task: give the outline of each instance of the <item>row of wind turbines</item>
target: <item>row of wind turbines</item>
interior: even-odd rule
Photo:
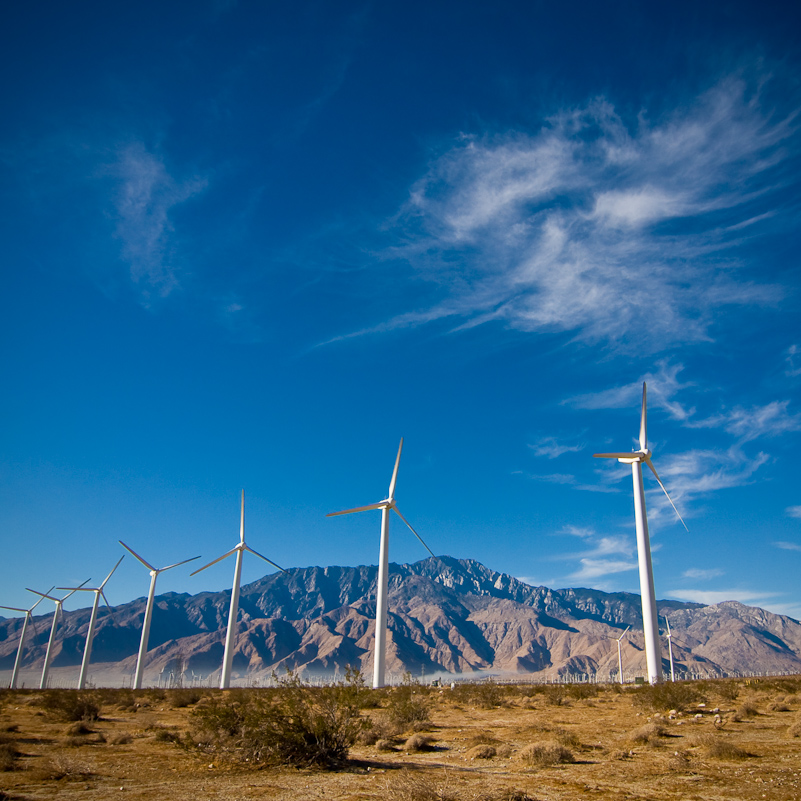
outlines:
[[[648,679],[652,684],[662,680],[660,643],[642,471],[643,462],[649,467],[685,527],[683,520],[653,465],[647,443],[646,384],[643,385],[639,440],[640,450],[627,453],[600,453],[593,456],[603,458],[613,458],[632,467],[637,544]],[[381,510],[381,525],[376,604],[373,688],[384,687],[386,668],[389,525],[391,511],[395,512],[432,556],[433,552],[399,510],[395,498],[395,492],[403,445],[401,438],[386,498],[375,503],[328,514],[332,517],[367,511]],[[16,687],[28,623],[32,621],[32,611],[46,598],[56,604],[39,688],[46,689],[57,627],[64,602],[76,592],[95,592],[77,688],[85,689],[99,604],[101,596],[114,617],[103,590],[124,557],[124,553],[99,587],[87,588],[89,578],[79,586],[51,588],[46,594],[26,587],[40,598],[28,609],[0,607],[24,613],[25,617],[10,685],[12,689]],[[241,498],[240,533],[239,542],[226,553],[193,572],[193,576],[236,553],[236,560],[220,682],[220,689],[227,689],[230,685],[236,634],[242,564],[245,550],[285,573],[285,569],[251,548],[245,541],[244,489]],[[133,689],[141,689],[146,659],[157,577],[160,573],[196,560],[198,556],[160,568],[155,567],[120,540],[120,544],[150,572],[151,579],[143,623]],[[621,641],[627,630],[617,639],[620,673],[622,678]],[[58,598],[50,594],[55,589],[67,591],[68,595]],[[668,638],[673,676],[672,648],[668,622]]]

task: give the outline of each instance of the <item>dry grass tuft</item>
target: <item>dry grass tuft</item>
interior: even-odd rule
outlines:
[[[709,758],[715,759],[737,761],[752,757],[753,755],[742,749],[723,736],[718,736],[711,734],[705,734],[693,738],[693,744],[701,748],[705,756]]]
[[[429,736],[418,734],[414,734],[405,741],[404,750],[411,752],[418,752],[434,750],[433,742],[433,738]]]
[[[575,757],[570,749],[558,743],[535,743],[527,746],[519,752],[520,759],[530,764],[542,767],[551,765],[572,763],[575,762]]]
[[[691,760],[689,753],[683,750],[675,751],[668,761],[668,766],[670,770],[677,771],[684,771],[690,768]]]
[[[448,773],[444,775],[443,780],[436,779],[427,774],[414,772],[405,769],[388,779],[384,796],[386,801],[460,801],[457,795],[448,788]]]
[[[113,745],[123,745],[131,743],[133,741],[133,737],[131,733],[127,732],[117,732],[109,738],[108,742]]]
[[[798,720],[789,727],[788,732],[789,737],[801,737],[801,720]]]
[[[660,738],[665,737],[667,734],[665,727],[657,723],[650,723],[640,727],[632,732],[629,738],[632,742],[637,744],[660,745]]]
[[[65,734],[71,737],[75,737],[83,735],[87,735],[93,733],[93,730],[82,721],[78,721],[67,727]]]
[[[397,750],[394,741],[390,739],[380,739],[375,742],[375,746],[378,751],[387,752],[393,752]]]
[[[6,742],[1,744],[0,745],[0,771],[7,771],[14,770],[18,759],[21,754],[18,750],[13,742]]]
[[[48,781],[57,781],[62,779],[73,780],[82,780],[92,775],[92,772],[86,764],[70,758],[62,756],[55,756],[45,760],[30,773],[39,780]]]
[[[467,759],[473,760],[478,759],[493,759],[497,754],[497,750],[495,746],[488,744],[481,744],[473,747],[467,751],[465,755]]]

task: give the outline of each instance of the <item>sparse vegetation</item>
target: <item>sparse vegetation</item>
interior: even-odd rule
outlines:
[[[556,742],[551,743],[537,743],[526,746],[520,753],[520,758],[527,763],[535,766],[544,767],[559,764],[575,762],[575,757],[570,749]]]
[[[636,689],[633,696],[634,703],[639,706],[657,712],[666,712],[670,710],[686,711],[692,705],[704,700],[703,687],[689,682],[664,682],[659,684],[642,686]]]
[[[106,712],[100,721],[68,721],[41,706],[42,693],[20,690],[9,695],[0,716],[0,791],[20,799],[68,793],[121,797],[120,786],[146,801],[194,801],[201,797],[236,798],[243,794],[283,801],[301,798],[357,798],[361,801],[407,798],[465,801],[530,801],[568,797],[643,797],[657,775],[662,801],[684,801],[688,796],[688,780],[698,776],[710,797],[739,797],[746,788],[757,798],[769,789],[777,799],[801,798],[801,709],[783,681],[739,684],[738,702],[762,713],[733,723],[735,709],[722,703],[719,682],[689,683],[695,695],[683,713],[662,714],[637,701],[643,688],[593,686],[594,696],[578,698],[571,685],[500,685],[506,704],[486,708],[482,701],[413,684],[372,692],[359,681],[330,688],[308,686],[290,675],[275,689],[200,690],[201,698],[189,706],[173,703],[173,689],[158,697],[148,691],[124,694],[91,690],[83,694]],[[298,731],[314,731],[315,715],[324,717],[323,730],[330,732],[336,721],[322,713],[331,708],[358,731],[350,746],[319,759],[319,740],[297,760]],[[397,700],[425,707],[428,731],[415,731],[419,721],[399,731],[388,715]],[[346,768],[335,776],[308,767]],[[545,703],[546,691],[566,701],[555,705]],[[791,714],[779,711],[782,704],[792,708]],[[269,750],[280,736],[282,745]],[[737,685],[728,679],[721,686]]]
[[[95,721],[100,717],[101,707],[93,695],[88,693],[70,690],[46,690],[36,700],[49,716],[55,719],[69,722],[88,721]]]
[[[256,764],[287,764],[305,767],[333,768],[341,765],[367,723],[361,716],[358,701],[363,682],[360,675],[350,675],[347,681],[333,686],[316,688],[306,686],[296,675],[289,673],[274,691],[239,692],[211,696],[205,704],[193,710],[196,745],[210,753]]]

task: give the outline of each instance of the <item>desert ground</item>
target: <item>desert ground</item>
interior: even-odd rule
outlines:
[[[655,688],[606,685],[539,685],[459,684],[452,688],[408,686],[375,691],[364,689],[327,697],[321,689],[294,687],[293,706],[281,725],[293,726],[309,710],[316,716],[317,738],[335,728],[351,744],[345,754],[310,765],[291,756],[284,760],[274,738],[262,751],[256,744],[260,724],[282,700],[282,690],[177,690],[4,691],[0,692],[0,799],[140,799],[177,801],[215,799],[325,799],[331,801],[553,801],[570,799],[801,800],[801,678],[784,678],[666,683]]]

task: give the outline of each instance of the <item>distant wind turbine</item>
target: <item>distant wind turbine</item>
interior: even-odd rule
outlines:
[[[671,678],[671,682],[675,682],[674,663],[673,659],[672,644],[672,635],[669,622],[667,615],[663,615],[667,626],[667,633],[666,637],[668,641],[669,653],[670,668]]]
[[[371,510],[382,510],[380,548],[376,606],[376,623],[373,688],[384,687],[386,650],[387,621],[388,569],[388,543],[390,510],[394,510],[431,555],[435,555],[397,508],[394,495],[404,438],[401,438],[387,498],[377,503],[328,514],[327,517],[342,515]]]
[[[62,613],[62,604],[78,590],[71,591],[67,595],[60,599],[54,597],[46,593],[42,593],[32,589],[26,588],[29,592],[41,596],[40,600],[47,599],[54,601],[56,605],[51,627],[40,684],[40,689],[46,689],[50,665],[52,657],[52,649],[54,644],[58,621]],[[88,579],[79,586],[82,587],[92,579]]]
[[[646,383],[643,387],[639,440],[640,450],[628,453],[605,453],[593,454],[596,458],[614,458],[625,464],[631,464],[632,468],[639,571],[647,668],[649,683],[654,684],[662,681],[661,657],[651,555],[642,472],[642,462],[648,465],[686,530],[686,525],[656,471],[651,460],[651,452],[647,446]]]
[[[26,609],[4,606],[0,606],[3,609],[20,612],[25,614],[13,670],[9,689],[16,689],[17,682],[23,650],[24,643],[29,622],[33,624],[35,631],[35,625],[32,618],[32,611],[43,599],[41,598],[34,603],[32,607]]]
[[[238,609],[243,553],[248,551],[283,572],[287,572],[274,562],[251,548],[245,543],[244,522],[244,491],[242,489],[241,503],[240,542],[233,548],[218,558],[190,574],[192,576],[225,559],[236,552],[236,559],[228,624],[220,683],[220,689],[227,689],[230,683]]]
[[[156,581],[159,573],[201,558],[197,556],[162,568],[155,568],[119,539],[120,544],[150,571],[151,578],[142,631],[133,688],[137,690],[141,689],[145,659],[148,648],[148,644],[154,600]]]
[[[94,592],[95,596],[89,624],[79,678],[78,689],[83,690],[85,686],[91,654],[96,620],[100,597],[102,596],[113,619],[113,613],[103,590],[105,586],[124,558],[124,554],[118,561],[99,587],[95,588],[87,588],[82,585],[78,587],[59,587],[58,590],[64,590]]]
[[[618,655],[619,677],[619,682],[621,685],[624,684],[623,676],[622,661],[622,653],[621,642],[625,635],[631,627],[627,626],[623,633],[617,638],[611,637],[609,639],[614,639],[617,643]]]

